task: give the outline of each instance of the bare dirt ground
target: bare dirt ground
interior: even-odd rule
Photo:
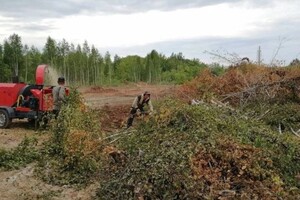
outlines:
[[[103,130],[106,131],[112,131],[121,127],[128,115],[130,108],[130,106],[135,96],[141,94],[145,91],[151,92],[151,97],[153,101],[172,93],[175,88],[174,86],[166,85],[150,85],[143,83],[138,83],[127,86],[113,87],[91,87],[79,88],[79,90],[82,94],[87,105],[106,114],[101,121]],[[77,189],[66,185],[61,187],[47,184],[43,182],[38,178],[34,176],[34,163],[18,170],[6,171],[0,170],[0,199],[3,200],[43,199],[66,200],[85,200],[92,199],[98,186],[96,183],[84,188]],[[46,131],[35,131],[32,124],[31,126],[26,120],[14,120],[10,129],[0,129],[0,148],[6,150],[14,148],[23,140],[25,136],[35,136],[38,140],[40,144],[48,138],[50,133]]]
[[[94,108],[98,108],[103,106],[120,105],[130,105],[136,95],[142,94],[145,90],[151,92],[151,99],[154,101],[158,99],[163,96],[170,94],[175,88],[175,86],[165,85],[151,85],[143,83],[133,84],[128,86],[112,87],[102,88],[104,87],[96,87],[82,88],[80,89],[88,105]]]

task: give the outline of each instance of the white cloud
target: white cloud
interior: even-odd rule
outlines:
[[[50,16],[55,18],[38,18],[28,19],[28,14],[10,9],[24,18],[3,17],[5,8],[0,9],[0,25],[1,29],[0,40],[4,39],[13,33],[19,34],[22,38],[23,43],[40,47],[44,45],[48,36],[60,41],[64,38],[69,42],[76,44],[81,44],[86,40],[98,48],[111,50],[123,49],[123,54],[145,52],[145,48],[160,49],[164,52],[181,52],[188,57],[199,56],[205,46],[206,50],[222,48],[230,52],[243,52],[246,56],[252,52],[254,58],[257,46],[261,44],[267,55],[267,50],[271,52],[277,46],[279,37],[290,39],[284,45],[289,53],[284,54],[294,56],[294,51],[299,52],[299,45],[300,0],[288,0],[282,1],[276,0],[254,1],[226,1],[235,3],[212,4],[203,7],[202,1],[189,0],[191,6],[187,6],[183,1],[176,1],[179,5],[168,9],[167,2],[162,6],[166,9],[152,10],[155,8],[160,9],[158,5],[154,6],[149,0],[147,4],[142,4],[136,7],[132,7],[134,1],[125,1],[129,4],[120,4],[116,2],[113,6],[107,1],[102,1],[98,4],[85,4],[79,7],[80,0],[71,5],[66,1],[62,4],[53,3],[49,8]],[[6,10],[13,7],[8,1]],[[39,13],[32,12],[36,16],[40,16]],[[27,10],[33,11],[28,5]],[[148,12],[141,12],[148,9]],[[120,10],[125,12],[115,12]],[[182,8],[176,10],[173,8]],[[222,2],[216,0],[214,2]],[[149,8],[145,8],[148,4]],[[63,9],[65,5],[67,9]],[[116,14],[108,14],[111,12]]]
[[[48,34],[56,38],[64,38],[77,41],[81,43],[83,40],[87,40],[91,43],[98,45],[102,47],[117,46],[146,45],[150,43],[174,40],[195,38],[211,36],[218,37],[224,37],[247,36],[257,30],[262,29],[255,24],[261,24],[261,18],[265,17],[266,13],[261,9],[233,8],[226,4],[220,5],[164,12],[160,11],[151,11],[143,13],[138,13],[126,15],[122,14],[109,15],[87,16],[78,15],[66,17],[55,21],[48,21],[56,28]]]

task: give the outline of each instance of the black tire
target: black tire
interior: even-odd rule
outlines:
[[[10,119],[7,111],[3,109],[0,109],[0,128],[8,128],[10,125],[12,120]]]

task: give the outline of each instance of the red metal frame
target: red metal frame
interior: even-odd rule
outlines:
[[[44,79],[45,73],[48,68],[48,66],[46,65],[39,65],[36,70],[36,85],[44,85]]]
[[[34,88],[30,85],[23,83],[0,83],[0,107],[9,107],[14,109],[15,114],[10,116],[16,118],[20,117],[23,118],[32,118],[32,111],[36,111],[37,116],[33,116],[38,118],[41,113],[51,112],[53,108],[53,97],[52,93],[53,87],[51,86],[44,86],[45,76],[48,71],[48,66],[44,64],[38,66],[36,70],[35,84]],[[32,98],[38,100],[38,108],[34,108],[24,104],[29,103],[24,100],[28,100]],[[69,95],[69,91],[70,90],[66,89],[66,95]],[[30,89],[30,93],[27,92],[26,88]]]
[[[52,100],[52,88],[44,88],[41,90],[36,90],[38,89],[31,90],[31,91],[35,97],[39,99],[40,104],[39,105],[39,110],[42,111],[48,111],[52,110],[53,105]],[[42,64],[44,65],[39,65],[36,70],[36,85],[43,85],[44,87],[45,75],[47,69],[48,71],[48,65],[46,65]]]
[[[20,90],[25,86],[27,85],[23,83],[0,83],[0,106],[5,106],[12,107],[17,101]]]
[[[16,107],[16,109],[14,110],[22,112],[27,112],[31,111],[31,109],[26,107]]]

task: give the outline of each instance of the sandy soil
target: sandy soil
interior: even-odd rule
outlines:
[[[0,148],[8,150],[17,147],[20,142],[26,137],[34,137],[38,138],[38,141],[39,145],[48,138],[46,131],[37,131],[34,129],[34,125],[30,124],[27,120],[23,119],[23,120],[14,119],[12,124],[11,124],[10,128],[6,129],[0,129]]]
[[[43,182],[41,180],[34,176],[34,164],[31,164],[19,170],[6,171],[0,170],[0,199],[6,200],[23,199],[44,199],[67,200],[85,200],[92,199],[98,186],[97,184],[93,184],[85,188],[78,189],[67,186],[62,186],[62,187],[50,185]],[[135,96],[140,94],[146,91],[150,91],[152,100],[154,101],[171,93],[175,88],[174,86],[166,85],[150,85],[143,83],[140,83],[129,86],[115,87],[88,87],[79,89],[83,96],[87,105],[98,110],[106,112],[108,116],[105,122],[108,126],[102,126],[108,130],[119,128],[126,119],[131,104]],[[11,127],[8,129],[0,129],[0,149],[10,149],[14,148],[23,140],[25,136],[36,136],[40,144],[49,137],[49,133],[46,131],[43,132],[35,131],[33,125],[31,125],[25,120],[14,120]],[[109,125],[108,122],[112,122]]]
[[[71,200],[84,200],[91,199],[95,194],[98,185],[93,184],[85,188],[80,190],[67,186],[60,187],[47,184],[43,182],[39,179],[34,176],[34,164],[31,164],[19,170],[8,171],[4,171],[0,172],[0,192],[1,196],[0,199],[4,200],[25,199],[31,200],[32,199],[47,199],[64,200],[62,199]]]
[[[143,83],[139,83],[129,86],[111,87],[106,88],[100,87],[82,88],[80,89],[88,105],[95,108],[101,107],[105,105],[111,106],[112,105],[130,105],[136,95],[142,94],[145,90],[151,92],[151,99],[154,101],[165,95],[171,94],[175,87],[176,86],[164,85],[150,85]]]

